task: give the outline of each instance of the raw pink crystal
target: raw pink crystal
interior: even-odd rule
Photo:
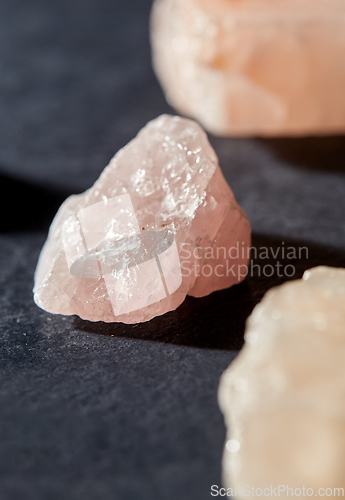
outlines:
[[[170,102],[179,112],[197,119],[210,132],[222,135],[287,135],[339,133],[345,132],[345,2],[341,0],[155,0],[152,16],[152,42],[154,67]]]
[[[344,496],[344,489],[337,494],[336,488],[345,488],[345,324],[345,269],[318,267],[305,272],[303,279],[290,282],[269,291],[253,312],[247,323],[245,345],[240,354],[223,374],[219,389],[219,401],[228,430],[223,459],[223,482],[233,497],[253,499],[259,496],[273,498],[277,496],[283,499],[299,496],[322,496],[334,498]],[[297,490],[303,487],[310,490],[304,495]],[[271,494],[271,485],[275,492]]]
[[[215,154],[200,126],[191,120],[164,115],[151,122],[124,148],[118,152],[93,186],[84,193],[69,197],[60,208],[51,226],[47,240],[41,252],[35,275],[34,299],[37,305],[51,313],[76,314],[85,320],[133,323],[145,321],[178,307],[188,294],[197,298],[243,281],[247,269],[250,240],[250,225],[223,176]]]

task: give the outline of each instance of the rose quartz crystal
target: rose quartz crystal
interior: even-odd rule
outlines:
[[[75,314],[86,320],[131,323],[142,322],[177,308],[188,294],[198,298],[214,291],[229,287],[243,280],[247,269],[250,240],[250,225],[223,176],[215,153],[201,127],[191,120],[164,115],[154,120],[141,130],[136,138],[116,154],[94,185],[84,193],[69,197],[61,206],[51,226],[47,240],[41,252],[35,275],[34,298],[37,305],[50,313]],[[241,248],[238,254],[230,249]]]
[[[219,401],[228,430],[223,459],[223,481],[236,497],[256,498],[259,494],[256,488],[274,488],[278,497],[278,485],[293,488],[280,490],[280,498],[284,499],[299,495],[295,490],[303,487],[314,489],[303,496],[319,496],[338,497],[333,488],[345,488],[345,301],[345,269],[318,267],[306,272],[303,279],[287,283],[268,292],[249,318],[247,325],[245,346],[239,355],[222,376],[219,391]],[[247,485],[255,489],[245,495]],[[269,495],[264,496],[275,497],[269,490]],[[320,487],[326,490],[319,494]]]
[[[345,0],[156,0],[153,8],[151,33],[154,67],[170,103],[181,113],[196,119],[209,131],[215,134],[244,136],[253,135],[293,135],[342,133],[345,129]]]

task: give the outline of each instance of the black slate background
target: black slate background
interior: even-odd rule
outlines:
[[[148,32],[149,0],[1,0],[0,5],[0,407],[0,500],[147,500],[199,500],[210,498],[211,484],[220,484],[220,461],[226,431],[217,404],[217,388],[220,375],[237,354],[243,342],[245,319],[266,290],[282,281],[277,275],[265,280],[256,274],[240,285],[199,300],[190,298],[176,311],[141,325],[89,323],[74,317],[53,316],[38,309],[32,301],[33,272],[52,217],[65,196],[89,188],[114,153],[128,142],[149,119],[171,111],[151,70]],[[345,136],[298,139],[211,139],[227,179],[252,223],[254,247],[309,246],[309,259],[294,261],[297,279],[307,268],[320,264],[345,266]]]

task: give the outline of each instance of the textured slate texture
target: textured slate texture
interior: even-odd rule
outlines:
[[[225,432],[216,397],[219,377],[243,344],[244,321],[266,290],[284,280],[276,275],[266,280],[256,274],[241,285],[200,300],[189,298],[177,311],[138,326],[92,324],[73,317],[52,316],[38,309],[32,302],[32,279],[38,255],[54,212],[67,195],[89,187],[118,148],[126,144],[149,119],[170,111],[151,69],[148,36],[149,1],[145,0],[10,0],[0,2],[0,312],[0,500],[133,500],[193,500],[210,498],[211,484],[220,484],[220,463]],[[345,137],[251,140],[211,138],[227,179],[253,225],[255,247],[308,246],[310,258],[293,261],[296,271],[292,278],[300,277],[304,269],[320,264],[345,266]],[[273,258],[256,264],[275,263]]]

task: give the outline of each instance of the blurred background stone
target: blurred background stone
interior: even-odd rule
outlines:
[[[169,101],[179,112],[199,120],[209,132],[224,136],[290,136],[340,133],[345,131],[345,99],[343,89],[345,85],[345,8],[342,0],[288,1],[254,0],[156,0],[153,7],[151,36],[154,66]]]

